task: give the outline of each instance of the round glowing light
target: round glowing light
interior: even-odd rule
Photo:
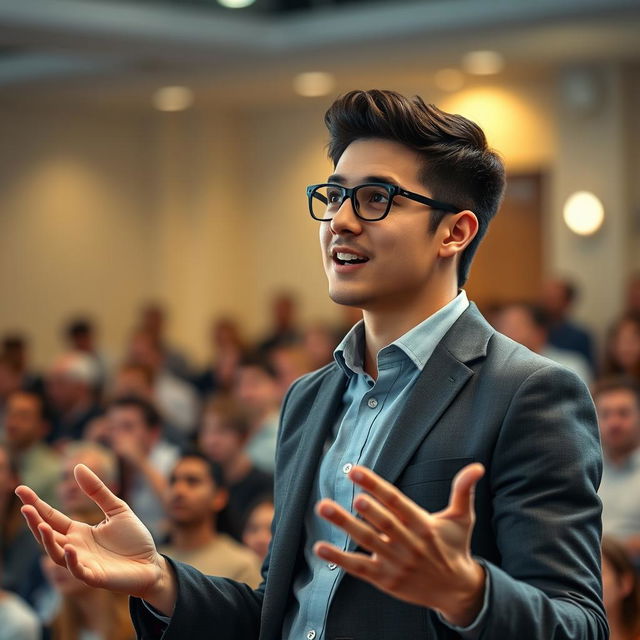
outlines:
[[[504,68],[505,64],[504,57],[498,52],[487,50],[468,52],[462,59],[462,67],[468,73],[474,75],[491,75],[499,73]]]
[[[152,100],[154,106],[159,110],[169,112],[181,111],[189,108],[194,103],[194,95],[192,90],[186,87],[180,86],[168,86],[157,90],[154,94]]]
[[[592,193],[585,191],[581,191],[573,194],[568,198],[564,206],[563,214],[564,220],[569,229],[576,234],[585,236],[594,234],[602,225],[604,218],[604,209],[601,201]]]
[[[460,70],[453,68],[445,68],[436,72],[434,79],[436,85],[440,90],[448,92],[456,91],[462,88],[464,84],[464,75]]]
[[[336,83],[333,75],[329,73],[325,72],[314,71],[301,73],[294,77],[293,84],[294,90],[300,95],[304,97],[320,97],[329,94],[334,88]]]
[[[255,0],[218,0],[219,4],[224,7],[234,9],[245,8],[255,3]]]

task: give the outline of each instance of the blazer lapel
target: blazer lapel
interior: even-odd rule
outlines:
[[[374,471],[392,483],[396,481],[421,443],[468,380],[474,373],[466,364],[486,355],[487,344],[493,331],[472,302],[469,307],[454,324],[437,347],[418,378],[402,410],[393,424],[383,448],[373,466]]]

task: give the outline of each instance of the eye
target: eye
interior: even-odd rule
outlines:
[[[342,199],[342,190],[337,188],[327,188],[326,198],[328,204],[339,204]]]

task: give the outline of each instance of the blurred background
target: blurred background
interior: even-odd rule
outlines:
[[[282,290],[295,296],[301,321],[342,322],[342,311],[328,300],[317,243],[317,225],[307,214],[304,187],[328,175],[322,114],[336,95],[354,88],[388,88],[415,95],[478,121],[506,162],[511,184],[505,204],[477,258],[468,290],[482,308],[514,298],[536,300],[544,280],[555,276],[570,278],[581,290],[572,312],[601,342],[607,326],[623,308],[627,280],[640,266],[640,4],[635,0],[502,1],[498,0],[424,0],[420,1],[298,0],[202,0],[1,0],[0,9],[0,335],[18,331],[29,339],[32,365],[45,368],[62,349],[61,330],[69,319],[81,313],[97,321],[102,349],[118,361],[141,307],[150,301],[161,303],[168,315],[167,334],[196,364],[206,358],[210,320],[224,314],[238,319],[247,335],[256,339],[269,330],[271,299]],[[571,231],[563,216],[568,197],[580,191],[591,191],[603,205],[602,226],[589,236]],[[591,209],[578,207],[578,223],[591,220]]]

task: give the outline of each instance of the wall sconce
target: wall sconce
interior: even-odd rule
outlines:
[[[602,202],[593,193],[585,191],[579,191],[572,194],[566,201],[563,210],[563,217],[567,226],[573,233],[583,236],[587,236],[595,234],[600,228],[604,220],[604,210]]]

